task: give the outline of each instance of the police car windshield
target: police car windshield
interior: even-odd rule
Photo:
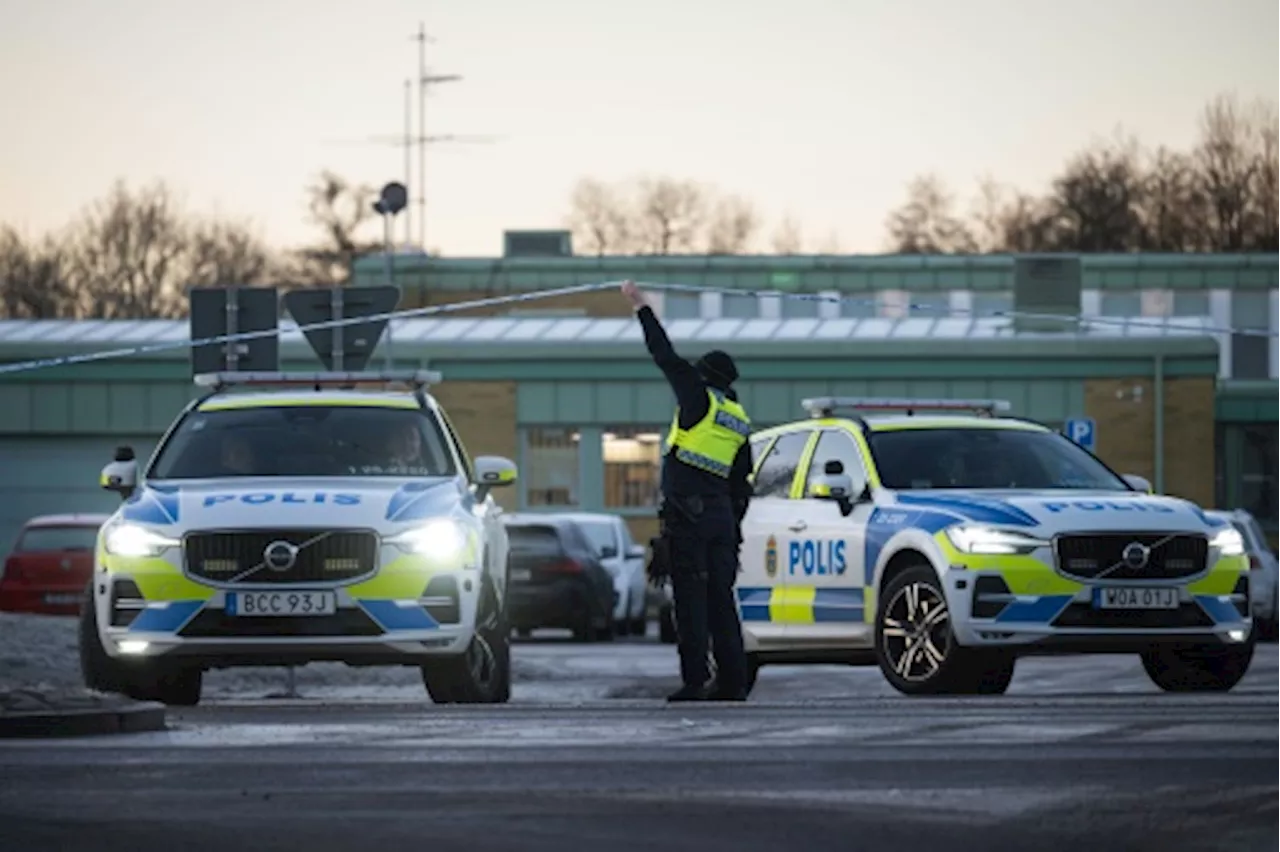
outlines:
[[[870,432],[869,444],[883,486],[892,489],[1068,489],[1133,491],[1126,482],[1072,442],[1057,433],[1014,429],[986,428],[958,428],[936,429],[921,428]]]
[[[454,475],[455,466],[439,424],[424,411],[374,407],[317,405],[266,407],[193,412],[183,420],[156,459],[147,477],[153,479],[184,479],[269,476],[322,477],[364,476],[409,477]]]

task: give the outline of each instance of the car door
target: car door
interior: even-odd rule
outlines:
[[[814,430],[808,426],[781,433],[771,442],[762,441],[763,457],[757,452],[753,496],[742,525],[743,542],[738,594],[744,629],[763,647],[779,645],[783,641],[787,622],[799,615],[788,596],[786,558],[795,531],[788,528],[795,523],[796,505],[791,496],[802,458]]]
[[[629,616],[637,618],[644,614],[647,603],[647,579],[644,572],[644,548],[637,548],[625,519],[618,517],[614,520],[617,526],[620,545],[620,553],[624,560],[624,566],[632,594],[633,605]]]
[[[786,630],[787,645],[834,647],[871,647],[874,600],[868,600],[865,573],[865,531],[874,507],[871,503],[856,501],[868,483],[861,453],[850,431],[838,425],[821,429],[801,475],[803,479],[792,500],[792,519],[787,528],[793,534],[785,562],[789,600],[796,601],[795,617],[788,620]],[[837,500],[808,496],[830,461],[838,461],[852,481],[853,510],[845,516]]]

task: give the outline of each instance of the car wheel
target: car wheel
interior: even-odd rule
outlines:
[[[93,583],[89,582],[85,592],[80,615],[78,642],[80,666],[83,680],[87,688],[106,693],[124,693],[130,680],[131,670],[119,661],[110,657],[103,648],[98,629],[97,615],[93,592]]]
[[[1003,694],[1012,680],[1016,660],[1012,653],[996,650],[964,648],[958,644],[952,627],[945,594],[933,568],[926,564],[916,564],[892,577],[879,597],[875,627],[875,652],[878,665],[891,686],[906,695],[973,694]]]
[[[1245,643],[1227,646],[1175,646],[1152,649],[1141,654],[1144,669],[1152,681],[1165,692],[1223,692],[1231,690],[1246,674],[1253,657],[1257,637],[1253,632]]]
[[[433,702],[439,704],[458,703],[465,704],[508,703],[511,693],[511,659],[510,630],[506,612],[499,601],[491,581],[486,577],[483,584],[476,629],[471,642],[463,654],[431,661],[421,667],[422,678],[427,691]]]
[[[672,607],[670,605],[664,604],[661,608],[659,614],[659,631],[660,641],[665,644],[675,644],[677,641],[677,636]]]

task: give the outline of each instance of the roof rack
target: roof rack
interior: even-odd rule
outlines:
[[[1011,405],[1007,400],[987,399],[926,399],[829,396],[803,399],[802,406],[813,418],[832,417],[836,411],[886,411],[905,412],[909,417],[919,410],[942,411],[964,411],[977,413],[991,417],[997,412],[1010,411]]]
[[[437,371],[415,370],[358,371],[285,372],[266,371],[258,372],[228,372],[202,373],[194,376],[194,382],[197,386],[215,391],[234,386],[253,385],[309,385],[318,390],[324,387],[350,388],[359,385],[381,385],[406,384],[417,390],[442,382],[442,375]]]

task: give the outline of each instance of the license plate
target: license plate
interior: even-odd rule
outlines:
[[[510,572],[510,579],[514,582],[523,582],[531,580],[531,569],[525,569],[513,568]]]
[[[273,616],[316,616],[331,615],[336,612],[336,594],[330,591],[275,591],[271,592],[248,592],[226,593],[225,613],[230,616],[258,617]]]
[[[1108,587],[1094,590],[1094,606],[1098,609],[1115,610],[1176,610],[1179,606],[1178,588],[1124,588]]]
[[[43,596],[44,603],[48,605],[66,605],[75,604],[80,601],[80,595],[73,593],[65,593],[61,594],[55,593],[50,593]]]

